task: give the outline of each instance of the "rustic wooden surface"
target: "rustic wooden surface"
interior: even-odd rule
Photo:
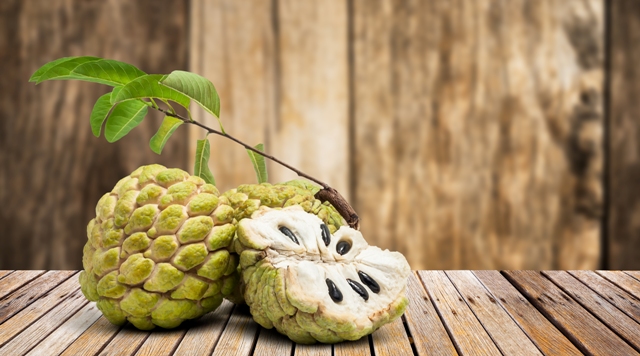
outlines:
[[[11,0],[0,3],[0,32],[5,34],[0,42],[0,60],[5,68],[0,87],[0,155],[0,222],[5,238],[0,239],[0,268],[27,269],[76,269],[81,267],[82,249],[86,241],[86,224],[95,214],[95,204],[104,193],[111,190],[117,181],[142,164],[159,163],[187,169],[187,130],[179,130],[176,137],[165,148],[161,157],[148,149],[148,141],[160,124],[162,118],[156,114],[116,144],[108,144],[104,138],[95,138],[90,131],[89,116],[96,99],[107,90],[105,86],[73,81],[46,82],[37,86],[27,81],[32,73],[46,62],[65,56],[92,55],[111,58],[133,63],[146,72],[166,72],[187,67],[187,1],[77,1],[55,0],[45,2]]]
[[[607,38],[610,50],[609,57],[609,105],[607,114],[608,148],[607,157],[606,185],[608,192],[608,203],[606,207],[607,245],[607,268],[640,269],[640,259],[637,254],[640,249],[640,190],[637,183],[640,178],[640,144],[640,124],[637,119],[640,114],[640,102],[636,99],[640,93],[640,73],[637,66],[640,56],[640,3],[632,0],[609,1],[610,6],[608,22],[610,28]]]
[[[34,277],[19,271],[0,271],[0,291],[17,285],[10,275],[23,276],[25,282],[0,300],[0,355],[278,355],[351,356],[362,355],[578,355],[640,355],[640,324],[633,314],[639,299],[624,292],[612,280],[601,277],[592,271],[458,271],[417,271],[409,277],[407,295],[410,301],[404,316],[361,340],[330,345],[298,345],[274,331],[262,328],[252,320],[246,306],[238,306],[226,301],[215,311],[172,330],[138,331],[130,325],[114,326],[103,317],[92,302],[88,302],[80,293],[76,271],[49,271]],[[610,276],[633,275],[638,271],[614,271]]]

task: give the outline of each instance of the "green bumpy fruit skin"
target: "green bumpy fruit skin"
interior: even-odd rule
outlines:
[[[385,310],[381,310],[379,315],[373,315],[369,327],[359,327],[350,321],[341,321],[325,317],[321,310],[303,310],[293,305],[288,299],[285,289],[284,272],[265,260],[265,246],[249,246],[242,244],[240,236],[243,232],[237,226],[240,220],[249,218],[262,206],[277,209],[297,205],[307,212],[315,215],[327,225],[332,235],[342,226],[348,225],[342,216],[327,202],[322,202],[314,197],[318,187],[304,180],[294,180],[289,182],[273,185],[266,183],[240,186],[224,193],[221,198],[229,203],[234,209],[236,232],[232,243],[233,251],[240,256],[241,283],[238,289],[249,307],[254,320],[265,328],[276,328],[278,332],[287,336],[296,343],[311,344],[318,342],[327,343],[335,343],[347,340],[356,340],[375,331],[382,326],[400,317],[404,312],[409,301],[403,294],[391,302]]]
[[[177,327],[185,320],[199,317],[219,306],[225,296],[232,295],[239,281],[237,267],[240,259],[232,255],[231,246],[236,227],[226,215],[233,210],[226,199],[222,199],[214,186],[179,169],[169,169],[160,165],[142,166],[117,183],[113,190],[102,197],[96,207],[96,217],[90,221],[87,227],[88,240],[83,250],[83,270],[79,277],[82,292],[88,300],[94,301],[107,319],[114,324],[121,325],[128,321],[139,329],[148,330],[157,326],[165,328]]]

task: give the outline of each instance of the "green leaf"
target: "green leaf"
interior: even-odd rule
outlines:
[[[171,100],[189,109],[190,98],[181,93],[164,85],[160,85],[159,82],[164,75],[154,74],[152,75],[145,75],[137,78],[124,86],[115,97],[115,102],[121,102],[127,100],[145,98],[157,98],[163,100]]]
[[[148,107],[146,103],[140,100],[133,100],[117,104],[108,119],[105,128],[105,137],[110,144],[122,138],[134,128],[141,123],[148,111]]]
[[[160,85],[161,84],[174,89],[184,94],[196,102],[208,112],[218,118],[219,123],[222,130],[224,132],[219,118],[220,108],[220,99],[214,86],[209,80],[199,75],[189,72],[177,70],[160,80]]]
[[[119,86],[124,85],[136,78],[145,75],[145,73],[134,66],[126,63],[114,60],[104,59],[85,63],[78,66],[72,71],[70,75],[75,76],[69,79],[76,79],[114,86]]]
[[[100,60],[102,59],[98,57],[84,56],[82,57],[64,57],[47,63],[38,69],[31,77],[28,81],[38,84],[46,80],[80,79],[70,73],[78,66],[83,64]]]
[[[182,120],[166,115],[160,127],[156,133],[151,139],[149,145],[153,152],[160,154],[162,150],[169,138],[183,122]]]
[[[197,140],[197,145],[195,161],[194,168],[194,175],[198,176],[204,180],[208,183],[215,185],[215,181],[214,177],[209,168],[208,163],[210,155],[210,144],[207,138],[201,140]]]
[[[265,161],[265,157],[257,153],[250,150],[247,150],[257,176],[258,183],[263,183],[268,181],[268,177],[266,165]],[[257,144],[254,148],[264,153],[264,144]]]
[[[110,98],[110,102],[112,105],[116,103],[116,102],[115,98],[121,90],[122,88],[122,86],[116,86],[118,87],[114,87],[111,93]]]
[[[98,99],[94,105],[93,109],[90,116],[90,123],[92,132],[96,137],[100,137],[101,128],[108,115],[112,105],[110,101],[111,93],[108,93],[103,95]]]

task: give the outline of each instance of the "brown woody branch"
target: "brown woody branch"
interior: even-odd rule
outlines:
[[[281,161],[273,156],[259,150],[226,133],[206,126],[192,119],[184,117],[173,112],[161,108],[154,104],[152,107],[168,116],[177,118],[188,124],[191,124],[200,127],[209,133],[219,135],[231,140],[239,144],[248,150],[252,151],[291,170],[301,177],[306,178],[318,184],[323,188],[315,194],[316,198],[323,202],[327,201],[332,204],[341,215],[351,228],[359,229],[359,218],[355,211],[343,196],[336,190],[325,183]]]

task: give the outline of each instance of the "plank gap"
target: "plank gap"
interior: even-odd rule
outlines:
[[[440,321],[444,327],[458,355],[463,355],[457,342],[450,327],[445,321],[443,316],[440,310],[436,304],[432,294],[429,291],[428,287],[424,284],[425,282],[420,277],[419,279],[421,284],[427,294],[429,301],[432,305],[436,312],[438,316]]]
[[[409,341],[412,351],[414,356],[418,356],[419,355],[416,348],[413,337],[409,328],[408,324],[404,314],[401,317],[403,325]]]
[[[444,274],[451,284],[455,289],[460,296],[462,300],[483,329],[488,336],[501,353],[504,354],[503,350],[499,346],[495,339],[474,310],[469,303],[465,296],[454,282],[446,271],[444,271]]]
[[[15,271],[16,270],[0,270],[0,281],[7,276]]]
[[[501,273],[522,295],[548,320],[569,340],[572,342],[575,347],[579,349],[582,353],[587,355],[591,354],[581,342],[571,333],[557,320],[544,308],[539,305],[538,301],[527,293],[524,289],[518,282],[511,278],[511,276],[504,271],[501,271]]]
[[[614,325],[609,321],[605,319],[605,315],[600,315],[596,309],[586,301],[581,298],[576,298],[577,291],[572,291],[568,286],[560,284],[560,278],[562,278],[555,273],[565,274],[574,280],[573,281],[594,294],[605,303],[621,314],[616,317],[624,317],[628,318],[630,322],[636,325],[640,325],[636,321],[629,317],[613,305],[593,291],[585,286],[574,276],[564,271],[556,271],[548,272],[544,271],[540,273],[565,293],[584,309],[588,312],[608,328],[615,334],[636,350],[640,352],[640,344],[635,344],[629,339],[633,339],[629,335],[625,336],[623,333],[624,330],[620,330],[621,325]],[[603,306],[600,306],[605,312],[612,316]],[[555,279],[552,274],[556,274]],[[584,298],[589,297],[584,294]],[[638,333],[640,336],[640,331],[636,330]],[[580,292],[579,296],[583,294]]]

